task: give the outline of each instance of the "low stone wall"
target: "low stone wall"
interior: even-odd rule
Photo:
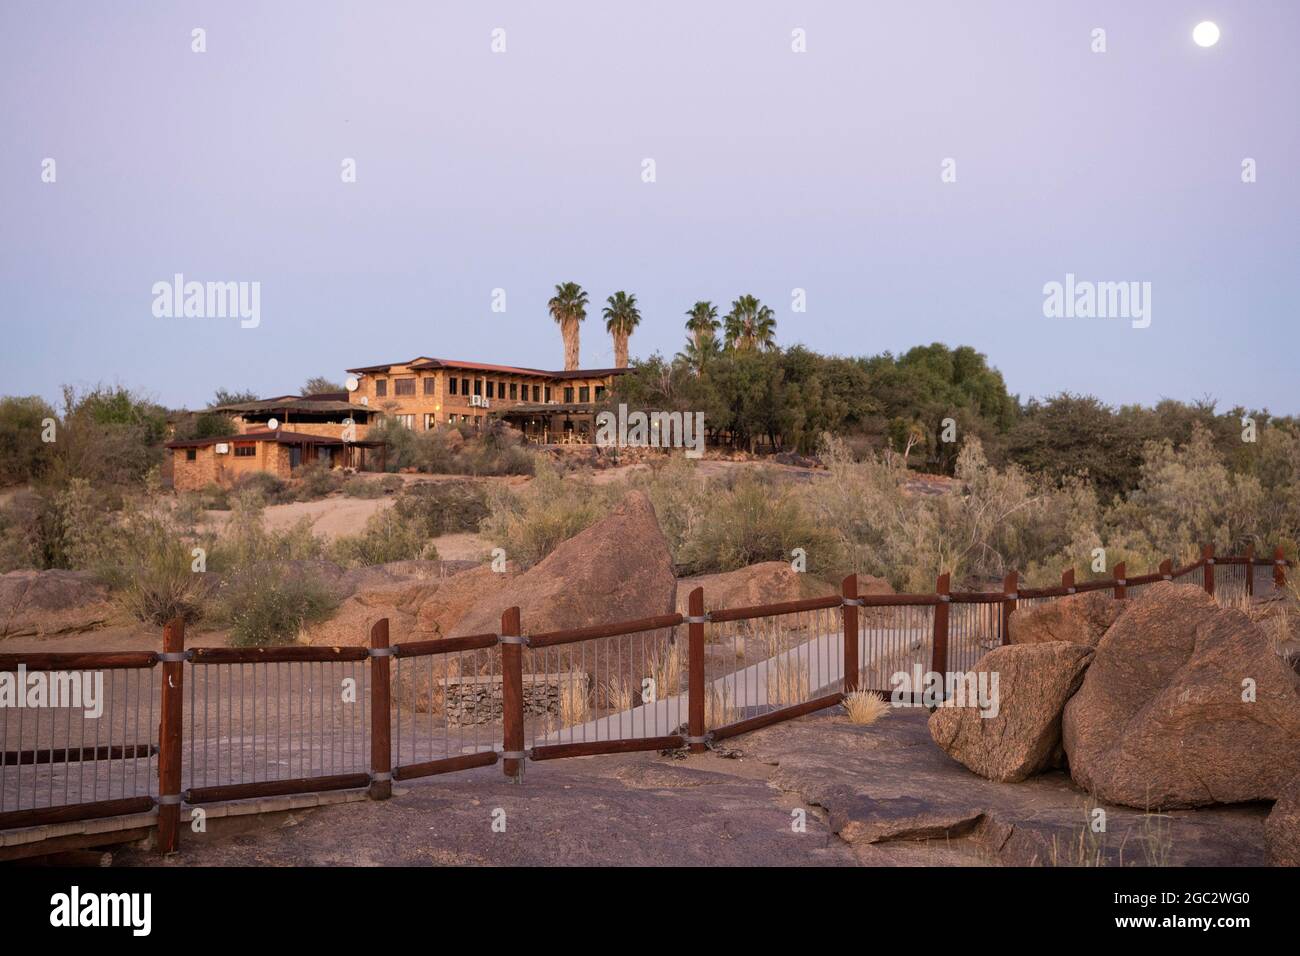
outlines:
[[[502,678],[498,675],[446,677],[438,682],[444,693],[444,710],[448,727],[469,726],[500,722],[503,714],[503,697]],[[568,672],[557,674],[523,674],[523,710],[525,718],[551,716],[559,717],[561,710],[561,698],[566,691],[584,701],[588,690],[588,674],[581,672]]]

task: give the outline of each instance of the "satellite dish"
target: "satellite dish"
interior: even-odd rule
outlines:
[[[345,388],[350,392],[356,391],[359,386],[359,380],[354,376],[349,376],[345,382]]]
[[[279,421],[273,417],[268,420],[267,425],[268,429],[273,431],[278,429],[280,425]]]

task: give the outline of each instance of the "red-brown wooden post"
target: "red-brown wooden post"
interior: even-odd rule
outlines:
[[[691,738],[702,740],[706,734],[705,719],[705,694],[704,613],[704,593],[702,587],[697,587],[688,594],[688,617],[692,619],[688,625],[688,733]],[[703,743],[690,743],[691,753],[702,753],[707,749]]]
[[[1255,547],[1253,543],[1247,546],[1246,551],[1246,593],[1248,598],[1253,597],[1254,592]]]
[[[1215,591],[1214,564],[1214,549],[1213,545],[1205,545],[1203,549],[1203,575],[1204,589],[1208,594],[1213,595]]]
[[[1283,588],[1286,583],[1284,551],[1282,545],[1275,546],[1274,557],[1274,569],[1273,574],[1275,587],[1279,589]]]
[[[371,691],[371,781],[368,792],[370,799],[381,800],[390,798],[392,793],[391,772],[391,707],[390,654],[381,654],[370,657],[372,670]],[[389,622],[386,617],[373,623],[370,633],[371,649],[387,651],[389,647]]]
[[[178,848],[181,801],[181,780],[184,666],[183,661],[185,627],[183,619],[178,617],[164,626],[162,642],[165,658],[162,664],[162,681],[160,715],[158,767],[159,790],[158,843],[160,851],[166,854],[176,852]]]
[[[1172,578],[1172,573],[1173,565],[1172,560],[1167,558],[1162,561],[1158,569],[1160,574]]]
[[[1004,577],[1003,588],[1004,599],[1002,603],[1002,641],[1004,645],[1010,643],[1010,622],[1017,605],[1018,572],[1012,570]]]
[[[858,600],[857,574],[851,574],[842,580],[842,597],[845,602],[842,606],[843,652],[842,656],[843,670],[842,691],[845,696],[858,690],[859,676],[859,666],[858,628],[859,622],[858,606],[847,602]]]
[[[504,610],[501,619],[501,634],[503,638],[513,638],[517,640],[503,640],[501,645],[503,720],[503,751],[508,754],[521,754],[524,748],[522,660],[522,644],[518,639],[521,631],[520,620],[520,609],[516,606]],[[523,760],[516,757],[506,757],[502,763],[505,777],[518,781],[522,778]]]
[[[1127,597],[1126,574],[1126,562],[1120,562],[1113,568],[1113,577],[1115,581],[1114,594],[1115,599],[1123,599]]]
[[[1063,571],[1061,577],[1061,587],[1068,589],[1074,588],[1075,584],[1075,569],[1072,567]]]
[[[950,573],[943,573],[937,578],[936,592],[940,597],[940,603],[935,604],[931,671],[940,675],[946,675],[948,670],[949,612],[950,604],[947,599],[950,592]]]

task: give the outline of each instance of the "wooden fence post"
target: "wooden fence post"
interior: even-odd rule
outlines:
[[[1166,558],[1161,563],[1158,570],[1161,575],[1169,576],[1172,580],[1172,574],[1173,564],[1171,559]]]
[[[1017,605],[1018,577],[1018,572],[1012,571],[1005,576],[1003,584],[1004,601],[1002,603],[1002,643],[1005,645],[1010,643],[1010,622]]]
[[[1247,546],[1246,551],[1246,594],[1248,598],[1253,597],[1254,592],[1255,547],[1253,543]]]
[[[390,655],[379,655],[369,658],[372,670],[371,691],[371,781],[368,794],[371,799],[381,800],[390,798],[392,793],[391,772],[391,704]],[[370,633],[370,647],[376,650],[389,648],[389,622],[386,617],[373,623]]]
[[[842,691],[845,696],[858,690],[860,665],[859,660],[858,634],[859,620],[858,605],[843,603],[842,609],[843,651],[842,657],[843,669]],[[858,599],[857,576],[855,572],[842,580],[842,597],[846,602]]]
[[[522,661],[522,644],[517,640],[507,641],[503,640],[501,644],[503,723],[503,751],[508,754],[522,754],[524,747]],[[501,618],[501,634],[503,638],[519,638],[521,630],[519,606],[505,609]],[[505,776],[517,782],[522,778],[523,760],[517,757],[508,757],[502,762]]]
[[[1283,546],[1277,545],[1274,551],[1274,568],[1273,575],[1275,587],[1279,589],[1284,588],[1286,581]]]
[[[1075,585],[1075,569],[1072,567],[1063,571],[1061,577],[1061,588],[1072,589]]]
[[[1203,579],[1205,591],[1212,596],[1215,591],[1214,562],[1214,548],[1212,544],[1204,545],[1203,552]]]
[[[1114,594],[1115,599],[1123,599],[1127,597],[1126,575],[1126,562],[1120,562],[1113,568],[1113,577],[1115,581]]]
[[[158,841],[160,851],[165,854],[174,853],[178,849],[181,802],[181,781],[184,665],[183,660],[185,628],[184,619],[177,617],[164,626],[162,642],[165,659],[162,664],[162,679],[159,736],[158,770],[159,790]]]
[[[943,573],[937,578],[936,592],[940,597],[940,603],[935,604],[932,653],[931,671],[940,675],[946,675],[948,670],[949,610],[950,604],[947,598],[950,593],[950,573]]]
[[[705,736],[705,681],[704,666],[705,662],[704,645],[704,593],[702,587],[697,587],[688,594],[688,617],[694,619],[688,625],[688,735],[698,740]],[[690,743],[690,753],[703,753],[707,749],[703,743]]]

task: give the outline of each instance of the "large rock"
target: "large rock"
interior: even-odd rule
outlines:
[[[1269,816],[1264,822],[1264,843],[1269,850],[1269,862],[1275,866],[1300,866],[1300,777],[1296,777],[1282,793]]]
[[[942,749],[976,773],[991,780],[1016,783],[1051,766],[1061,742],[1061,715],[1066,702],[1078,688],[1094,651],[1071,641],[1002,646],[986,654],[974,668],[973,675],[996,674],[996,716],[985,717],[975,701],[948,700],[928,718],[931,736]]]
[[[114,614],[106,588],[89,572],[59,570],[32,571],[24,570],[0,574],[0,638],[36,636],[40,637],[83,632],[104,626]]]
[[[670,552],[648,497],[643,492],[633,491],[606,517],[558,546],[548,557],[527,571],[505,581],[504,586],[479,603],[451,630],[451,636],[498,631],[503,610],[518,604],[525,634],[593,625],[674,613],[676,584]]]
[[[1300,866],[1300,777],[1296,777],[1283,792],[1264,823],[1265,842],[1271,864],[1281,866]]]
[[[1028,644],[1058,641],[1068,641],[1095,647],[1105,632],[1116,620],[1126,605],[1125,601],[1116,600],[1110,590],[1097,590],[1063,597],[1032,607],[1018,610],[1010,617],[1009,636],[1011,644]]]
[[[418,639],[429,639],[450,636],[462,619],[477,605],[486,601],[506,586],[507,582],[517,575],[508,569],[504,572],[496,572],[488,565],[483,565],[461,573],[446,581],[417,610]],[[494,632],[499,629],[499,622],[490,629]]]
[[[703,588],[706,609],[731,608],[790,601],[839,593],[839,586],[812,575],[796,572],[788,562],[770,561],[756,564],[730,572],[701,575],[680,579],[677,586],[677,610],[685,615],[690,592],[697,587]]]
[[[1100,641],[1081,687],[1064,708],[1063,741],[1075,782],[1102,800],[1143,808],[1160,809],[1277,799],[1300,769],[1300,678],[1282,661],[1265,631],[1238,610],[1221,608],[1199,587],[1159,581],[1133,600]],[[1253,686],[1254,700],[1242,700]]]

